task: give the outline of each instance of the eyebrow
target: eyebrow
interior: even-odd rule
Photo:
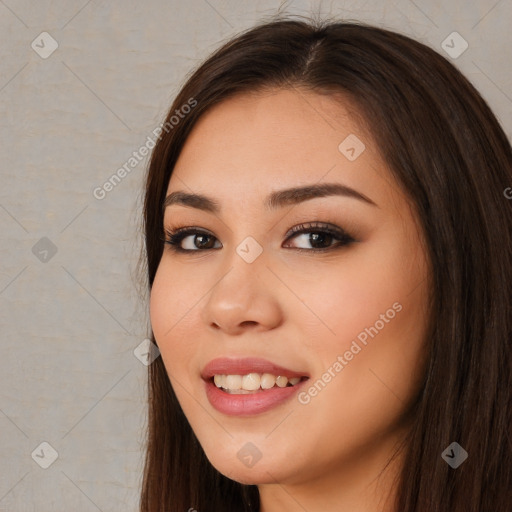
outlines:
[[[324,183],[286,189],[272,192],[266,199],[264,204],[267,210],[274,210],[287,205],[292,205],[316,198],[337,195],[359,200],[373,206],[378,205],[368,197],[354,189],[338,183]],[[175,204],[198,209],[217,214],[221,212],[221,205],[214,199],[201,194],[189,193],[182,191],[174,191],[167,196],[163,205],[163,209]]]

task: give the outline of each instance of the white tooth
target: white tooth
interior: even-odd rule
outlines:
[[[259,389],[260,385],[260,377],[258,373],[250,373],[250,374],[243,376],[242,383],[242,388],[246,390],[255,390]]]
[[[262,389],[268,389],[272,388],[275,384],[276,380],[275,376],[271,374],[266,373],[261,376],[261,384],[260,384]]]
[[[276,385],[281,388],[287,387],[288,383],[293,386],[300,382],[301,378],[299,377],[288,378],[284,376],[280,376],[276,377],[274,374],[265,373],[261,375],[257,373],[252,373],[245,375],[214,375],[214,382],[217,387],[234,392],[238,391],[242,393],[245,391],[249,392],[254,391],[258,391],[260,388],[264,390],[270,389]]]
[[[242,388],[242,376],[238,375],[227,375],[226,378],[226,388],[227,388],[231,390],[238,390]]]
[[[283,376],[278,376],[276,380],[276,384],[282,388],[287,386],[288,381],[287,377]]]

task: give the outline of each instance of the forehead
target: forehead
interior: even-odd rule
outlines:
[[[368,196],[380,192],[375,189],[382,185],[384,165],[372,139],[359,122],[353,106],[330,95],[323,95],[299,89],[281,89],[235,96],[215,106],[200,118],[189,135],[176,164],[168,186],[168,193],[177,189],[197,192],[214,190],[220,201],[266,195],[272,189],[305,185],[324,181],[337,182],[359,189]],[[357,158],[350,160],[344,152],[346,140],[356,142]]]

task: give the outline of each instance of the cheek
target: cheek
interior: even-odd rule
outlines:
[[[172,322],[173,318],[170,317],[171,312],[174,311],[174,302],[176,297],[171,281],[163,277],[164,273],[160,265],[155,276],[150,295],[149,307],[151,326],[157,342],[159,346],[163,344],[164,339],[164,335],[172,326]]]
[[[190,282],[183,274],[181,277],[174,272],[164,263],[158,268],[150,294],[149,307],[151,326],[165,365],[169,373],[173,375],[179,373],[183,374],[186,367],[183,363],[194,353],[193,340],[200,337],[194,335],[193,328],[198,329],[191,324],[191,319],[194,313],[194,307],[199,307],[198,301],[201,295],[196,287],[190,286]],[[173,364],[173,361],[179,361],[181,364]]]
[[[305,390],[308,394],[301,397],[301,406],[295,419],[299,423],[303,421],[314,438],[331,438],[328,446],[316,446],[317,453],[327,454],[331,450],[342,452],[364,445],[384,432],[393,429],[418,391],[423,371],[422,353],[426,320],[424,313],[425,287],[419,286],[412,294],[407,279],[393,281],[395,287],[383,286],[387,281],[376,271],[341,280],[336,290],[315,303],[316,312],[335,333],[331,334],[323,325],[304,334],[304,339],[308,339],[310,357],[316,377]],[[331,278],[331,288],[335,284]]]
[[[334,400],[342,398],[353,404],[353,410],[365,403],[399,403],[403,399],[405,403],[415,392],[422,374],[424,335],[427,325],[427,290],[426,267],[422,255],[411,256],[415,252],[397,243],[395,236],[393,244],[374,244],[375,250],[355,253],[345,260],[344,264],[317,274],[326,276],[314,282],[303,283],[297,294],[305,298],[309,311],[304,310],[302,317],[312,321],[301,320],[305,339],[315,365],[316,376],[325,375],[325,381],[331,378],[324,373],[335,364],[340,356],[344,358],[343,369],[334,372],[345,377],[331,380],[337,382],[325,396],[329,395]],[[411,255],[405,260],[403,254]]]
[[[327,265],[315,272],[315,280],[295,281],[296,295],[302,299],[302,305],[298,302],[294,309],[301,312],[297,319],[315,331],[304,339],[316,340],[324,338],[319,350],[341,349],[359,334],[376,323],[381,326],[381,315],[385,315],[384,321],[389,318],[391,323],[401,322],[400,318],[412,313],[411,307],[407,307],[407,314],[397,314],[396,309],[411,303],[411,274],[404,271],[403,264],[392,254],[369,255],[362,252],[353,254],[340,264]],[[390,330],[386,321],[386,330]]]

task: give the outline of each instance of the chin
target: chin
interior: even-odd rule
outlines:
[[[257,471],[253,468],[248,468],[244,470],[234,470],[231,467],[231,473],[225,473],[220,471],[222,474],[235,481],[241,484],[248,485],[252,485],[271,484],[281,480],[275,476],[277,475],[272,475],[264,470]]]
[[[210,461],[217,471],[218,471],[225,476],[241,484],[248,485],[254,485],[276,483],[276,481],[280,481],[282,475],[276,473],[269,464],[265,464],[262,460],[258,461],[253,467],[247,467],[237,459],[235,463],[231,458],[230,460],[216,461]]]

